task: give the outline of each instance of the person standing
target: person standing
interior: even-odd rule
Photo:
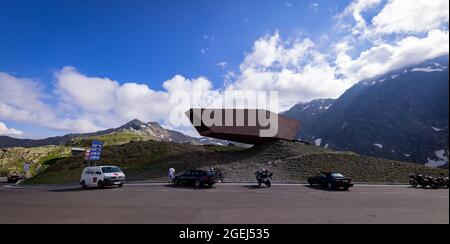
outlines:
[[[174,185],[174,181],[176,170],[172,167],[169,169],[168,176],[169,185],[172,186]]]

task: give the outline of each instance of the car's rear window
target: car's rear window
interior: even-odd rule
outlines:
[[[105,173],[119,173],[122,171],[117,167],[102,167],[102,172]]]
[[[340,173],[333,173],[330,175],[334,178],[344,178],[344,176]]]

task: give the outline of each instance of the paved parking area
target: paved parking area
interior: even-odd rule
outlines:
[[[128,184],[124,188],[96,189],[82,190],[78,187],[68,186],[56,186],[21,188],[10,188],[0,187],[0,223],[153,223],[176,224],[277,224],[282,223],[305,224],[333,224],[337,223],[370,224],[392,223],[405,224],[439,223],[449,225],[449,190],[412,189],[406,186],[357,186],[350,191],[333,191],[301,185],[275,185],[269,189],[243,184],[220,184],[210,189],[174,188],[158,184]]]

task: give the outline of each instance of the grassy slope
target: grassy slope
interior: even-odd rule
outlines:
[[[243,149],[237,148],[230,148],[215,146],[198,146],[186,144],[163,142],[148,141],[146,142],[132,142],[128,144],[105,147],[101,160],[98,165],[116,165],[122,168],[126,172],[128,179],[137,180],[154,179],[164,177],[169,166],[172,165],[180,171],[208,165],[210,161],[207,159],[213,157],[219,161],[221,157],[226,158],[225,153],[232,151],[238,151]],[[61,159],[45,172],[27,181],[26,184],[74,183],[78,181],[83,167],[88,166],[82,156],[69,158]]]
[[[24,162],[31,162],[30,170],[32,176],[40,172],[45,171],[55,160],[61,158],[70,156],[70,148],[62,146],[45,146],[47,147],[25,148],[14,148],[2,149],[0,152],[0,165],[1,171],[5,172],[9,174],[14,173],[22,173],[23,169]]]
[[[149,142],[132,142],[126,145],[105,147],[101,165],[117,165],[125,171],[129,180],[165,180],[166,171],[170,167],[175,167],[178,173],[191,169],[215,167],[223,169],[226,173],[226,181],[253,181],[255,171],[264,167],[268,168],[275,173],[274,181],[283,182],[301,182],[322,170],[333,171],[340,171],[360,182],[407,182],[409,174],[421,173],[433,175],[439,175],[442,171],[447,174],[449,170],[433,169],[422,166],[399,162],[361,156],[351,153],[338,153],[328,150],[298,143],[284,142],[271,143],[248,149],[230,147],[208,146],[198,146],[187,144],[147,141]],[[86,162],[80,157],[60,159],[47,170],[41,174],[27,181],[26,184],[74,183],[78,182],[82,168],[86,166]]]
[[[80,147],[89,147],[94,139],[103,142],[105,146],[122,145],[128,143],[132,141],[147,141],[152,139],[154,138],[149,138],[145,136],[130,132],[122,132],[118,133],[114,133],[100,136],[82,137],[71,140],[70,145]]]

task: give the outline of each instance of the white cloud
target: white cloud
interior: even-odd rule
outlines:
[[[309,7],[312,11],[316,13],[319,12],[319,5],[320,7],[319,3],[313,2],[314,3],[310,3]]]
[[[170,112],[170,105],[168,102],[168,94],[151,90],[146,84],[126,83],[116,90],[117,100],[113,102],[115,107],[114,112],[115,117],[124,120],[131,120],[137,118],[146,121],[158,120],[165,116],[168,116]]]
[[[205,92],[211,89],[212,89],[212,83],[207,79],[203,77],[200,77],[196,79],[190,80],[180,75],[175,75],[172,79],[168,80],[163,83],[163,87],[170,93],[172,93],[178,91],[184,91],[189,92],[193,90],[194,85],[198,85],[202,87],[203,91]]]
[[[204,34],[203,39],[207,40],[211,42],[214,42],[216,38],[214,37],[216,36],[210,35],[205,35]]]
[[[23,133],[23,132],[12,128],[8,128],[3,122],[0,122],[0,135],[14,135],[12,136],[22,135]]]
[[[444,30],[448,30],[449,16],[449,0],[390,0],[386,1],[382,0],[354,0],[345,10],[342,14],[338,15],[339,25],[342,30],[351,29],[351,35],[359,38],[359,42],[366,40],[378,44],[386,42],[385,35],[396,35],[394,39],[416,34],[423,34],[436,29]],[[345,21],[345,18],[351,16],[354,22]],[[370,15],[364,13],[371,11]]]
[[[55,73],[56,81],[52,100],[57,102],[49,102],[45,90],[39,83],[30,79],[24,79],[0,72],[0,119],[33,123],[47,127],[75,132],[87,132],[116,126],[135,118],[145,121],[158,121],[168,126],[170,113],[176,104],[171,103],[170,96],[181,90],[192,94],[195,86],[201,86],[204,97],[200,102],[202,106],[219,107],[225,91],[279,91],[280,110],[288,109],[297,102],[321,98],[336,98],[358,81],[430,59],[449,54],[449,39],[448,28],[444,26],[448,21],[448,2],[414,0],[421,9],[411,6],[405,12],[401,5],[411,1],[391,0],[387,2],[382,0],[354,0],[337,19],[346,29],[340,29],[342,36],[337,37],[329,49],[321,46],[322,41],[315,42],[312,38],[295,37],[284,41],[278,32],[256,40],[251,51],[245,55],[238,71],[228,71],[224,76],[224,87],[214,88],[211,81],[201,76],[191,80],[179,74],[164,82],[162,90],[155,90],[145,84],[135,83],[120,83],[110,78],[91,77],[81,73],[72,67],[66,67]],[[370,11],[375,18],[369,20],[364,14]],[[228,63],[222,62],[216,65],[225,69]],[[215,38],[205,34],[204,39],[211,41]],[[205,48],[200,51],[205,54],[210,50]],[[190,108],[191,104],[185,104],[184,110]],[[190,127],[180,129],[189,131]],[[414,25],[409,20],[415,20]],[[349,23],[347,17],[352,18]]]
[[[58,91],[61,95],[64,102],[70,104],[75,104],[79,108],[89,112],[107,112],[114,108],[115,92],[119,87],[119,83],[106,78],[90,78],[80,74],[74,67],[65,67],[55,75],[58,81]]]
[[[254,45],[253,50],[250,54],[247,54],[243,63],[240,69],[255,68],[262,69],[275,66],[281,67],[296,66],[303,62],[309,50],[314,47],[314,43],[309,39],[305,39],[302,41],[296,40],[289,44],[283,43],[278,32],[271,36],[268,35],[256,41]]]
[[[240,73],[237,77],[235,82],[230,85],[229,89],[240,90],[255,90],[278,91],[281,105],[280,110],[284,110],[296,103],[300,101],[306,101],[318,98],[330,97],[335,98],[341,94],[352,85],[345,80],[337,79],[335,67],[328,63],[326,55],[316,50],[315,45],[310,39],[301,40],[297,39],[289,42],[284,42],[278,33],[271,36],[266,36],[256,41],[252,52],[246,55],[244,62],[240,67]]]
[[[342,14],[337,17],[342,18],[349,16],[352,16],[354,20],[356,23],[352,28],[352,34],[356,35],[359,34],[365,30],[367,26],[367,23],[362,14],[366,11],[380,4],[381,4],[382,0],[355,0],[346,8]],[[348,27],[346,26],[344,25],[344,27]]]
[[[441,27],[449,22],[449,0],[390,0],[379,14],[373,18],[372,22],[374,30],[377,33],[385,34],[398,33],[421,33],[430,31]]]
[[[106,128],[117,126],[132,119],[139,119],[145,121],[159,121],[168,124],[171,111],[177,104],[171,103],[170,99],[171,95],[179,91],[184,91],[191,95],[196,86],[200,86],[207,99],[212,90],[212,83],[205,78],[201,77],[190,80],[180,75],[177,75],[163,83],[164,90],[158,91],[151,89],[147,84],[129,83],[125,83],[121,85],[117,82],[106,78],[89,77],[79,73],[73,68],[64,68],[62,72],[57,72],[58,88],[63,82],[68,89],[61,93],[67,107],[75,107],[81,109],[73,113],[79,118],[85,118],[94,123]],[[81,84],[97,86],[93,91],[78,91],[78,86]],[[96,102],[101,103],[103,106],[90,108],[90,106]],[[65,94],[69,94],[75,99],[67,99]],[[189,109],[191,104],[186,104],[185,110]],[[66,75],[60,75],[63,71]],[[99,89],[105,89],[99,93]]]
[[[449,42],[448,29],[445,25],[448,21],[448,1],[439,0],[435,1],[410,0],[391,0],[387,1],[377,0],[355,0],[338,17],[340,32],[344,31],[344,35],[334,43],[332,50],[335,54],[335,61],[337,74],[345,76],[352,83],[391,71],[441,56],[448,55],[449,51]],[[362,15],[370,10],[373,17],[372,21],[366,16]],[[352,20],[344,19],[348,16],[352,16]]]
[[[121,84],[108,78],[90,77],[80,73],[74,67],[66,67],[55,73],[56,82],[55,87],[55,103],[50,103],[45,100],[44,91],[39,87],[38,83],[29,79],[18,78],[5,73],[0,73],[0,118],[33,124],[59,130],[65,130],[78,133],[91,132],[116,126],[136,118],[146,121],[155,121],[168,122],[170,113],[175,105],[170,102],[170,94],[182,90],[192,93],[194,85],[200,85],[207,96],[212,88],[211,82],[202,77],[192,80],[187,79],[180,75],[175,76],[162,85],[167,90],[159,91],[152,90],[146,84],[129,83]],[[186,104],[187,109],[191,105]]]
[[[385,73],[392,70],[401,68],[445,55],[449,53],[449,35],[448,31],[434,30],[429,32],[427,36],[422,38],[411,36],[391,44],[386,43],[372,47],[360,54],[358,58],[352,59],[346,51],[341,51],[337,56],[336,63],[338,68],[338,72],[345,75],[355,81],[361,80]]]
[[[225,69],[227,67],[228,63],[223,61],[224,62],[220,62],[216,65],[222,68],[223,69]]]
[[[43,87],[40,86],[39,83],[30,79],[16,77],[6,73],[0,72],[0,118],[3,119],[21,122],[27,122],[48,127],[60,129],[73,129],[73,127],[69,127],[67,121],[64,125],[54,117],[54,110],[45,101],[48,97],[44,95]]]
[[[45,114],[49,113],[50,109],[46,104],[42,102],[44,98],[41,91],[42,89],[37,82],[30,79],[20,78],[15,77],[6,73],[0,72],[0,118],[8,118],[6,119],[21,121],[30,119],[41,120],[45,118]]]

